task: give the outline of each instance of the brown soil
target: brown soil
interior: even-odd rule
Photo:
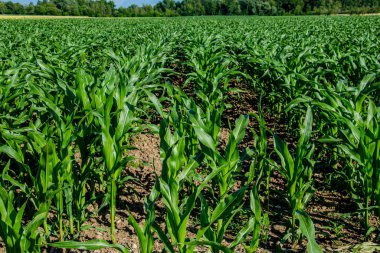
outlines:
[[[119,193],[119,200],[117,214],[116,218],[118,243],[131,249],[132,252],[139,252],[139,246],[138,239],[132,226],[128,224],[127,220],[129,215],[128,210],[142,227],[144,223],[144,198],[150,193],[155,181],[155,174],[160,174],[161,170],[159,143],[159,137],[148,133],[143,133],[133,137],[132,145],[137,149],[130,151],[129,155],[135,156],[135,161],[127,167],[125,172],[136,179],[127,182],[124,189]],[[97,239],[104,239],[110,241],[111,239],[109,231],[110,221],[108,214],[103,214],[96,218],[92,218],[86,223],[94,228],[85,231],[81,234],[82,240]],[[158,251],[162,250],[162,246],[156,239],[155,249]],[[118,252],[117,250],[109,249],[103,249],[96,252]]]

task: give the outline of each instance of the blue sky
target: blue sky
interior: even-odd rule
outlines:
[[[132,4],[136,4],[142,6],[140,5],[147,4],[155,4],[160,0],[114,0],[115,3],[117,7],[124,6],[122,7],[126,7]],[[13,2],[18,2],[22,4],[28,4],[31,2],[35,3],[38,1],[36,0],[10,0]],[[9,1],[7,0],[1,0],[4,1]]]

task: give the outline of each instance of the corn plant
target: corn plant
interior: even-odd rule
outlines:
[[[255,180],[255,186],[256,184],[259,190],[263,185],[265,188],[267,201],[269,206],[270,180],[273,169],[275,166],[273,161],[268,153],[268,139],[267,134],[268,130],[266,124],[262,111],[261,105],[259,109],[259,114],[252,113],[249,115],[256,119],[259,124],[259,134],[252,128],[250,129],[253,136],[253,147],[246,148],[245,153],[249,158],[246,159],[252,159],[249,170],[246,175],[249,183]]]
[[[223,169],[223,167],[215,168],[197,185],[193,182],[189,180],[203,159],[203,155],[199,153],[195,156],[189,156],[185,149],[185,140],[186,136],[180,136],[178,132],[171,133],[167,121],[162,121],[160,128],[161,143],[160,147],[163,160],[163,168],[161,177],[159,179],[159,187],[163,200],[164,205],[166,209],[166,228],[172,244],[176,246],[179,252],[193,252],[194,248],[187,237],[187,228],[191,212],[194,208],[197,200],[201,195],[202,191],[212,179],[216,177]],[[179,194],[183,193],[185,182],[190,185],[187,189],[186,196],[182,196],[182,202]],[[168,241],[160,233],[159,235],[163,241]]]
[[[262,212],[261,205],[256,185],[254,185],[250,192],[250,209],[252,216],[248,221],[238,233],[235,239],[228,248],[233,249],[242,242],[246,253],[251,253],[256,252],[259,245],[261,228],[262,218]],[[251,236],[249,243],[244,242],[250,234]]]
[[[229,193],[235,181],[234,174],[240,172],[242,159],[238,150],[238,144],[243,140],[249,120],[248,116],[241,115],[236,121],[234,130],[232,129],[223,155],[219,152],[217,148],[219,141],[214,139],[215,128],[210,128],[206,122],[202,118],[203,114],[199,107],[191,112],[190,118],[192,125],[201,145],[201,149],[205,156],[206,168],[210,168],[211,171],[220,170],[220,173],[213,180],[218,187],[218,195],[213,212],[210,205],[206,200],[205,197],[201,197],[201,204],[202,204],[200,217],[201,227],[197,234],[197,240],[199,240],[204,236],[208,241],[216,243],[212,247],[213,252],[219,252],[224,235],[233,218],[238,214],[242,206],[242,201],[248,186],[248,184],[242,186],[241,188],[230,194]],[[217,128],[216,136],[220,136]],[[216,228],[211,227],[216,223]]]
[[[336,139],[328,138],[328,141],[337,143],[340,150],[353,161],[350,165],[353,171],[357,171],[358,178],[357,179],[362,188],[357,188],[353,186],[355,185],[352,181],[351,185],[355,193],[363,194],[364,198],[364,205],[362,209],[364,212],[364,225],[366,230],[370,229],[369,224],[370,205],[379,205],[380,201],[379,167],[380,143],[380,129],[379,125],[380,115],[380,110],[374,105],[373,101],[369,101],[366,118],[362,118],[356,117],[353,125],[351,119],[342,119],[345,129],[341,129],[341,139]],[[376,207],[377,211],[377,215],[380,215],[380,209]]]
[[[43,241],[43,237],[38,229],[38,227],[45,221],[47,214],[47,209],[39,209],[31,220],[26,223],[23,220],[26,207],[27,209],[28,200],[18,209],[14,206],[15,194],[13,190],[8,190],[0,186],[0,236],[5,243],[6,251],[11,253],[14,252],[39,252]]]
[[[364,204],[361,208],[364,212],[364,225],[367,230],[369,229],[369,221],[370,205],[379,205],[380,201],[379,196],[380,188],[379,183],[379,134],[380,130],[379,126],[380,112],[372,100],[368,100],[368,106],[360,113],[355,113],[354,121],[349,115],[342,114],[338,111],[331,111],[330,115],[336,119],[338,124],[343,127],[339,127],[338,138],[330,136],[321,139],[321,142],[335,143],[344,156],[347,156],[351,161],[349,165],[351,169],[350,188],[354,197],[363,195],[364,199]],[[353,109],[347,101],[342,98],[345,107]],[[376,211],[379,216],[380,212]],[[365,115],[363,112],[365,109]]]
[[[333,147],[338,149],[341,157],[348,157],[347,163],[349,168],[343,175],[347,174],[346,179],[353,198],[359,205],[360,210],[364,213],[364,226],[367,231],[370,229],[369,224],[369,217],[371,205],[378,205],[379,201],[379,174],[378,169],[379,165],[378,161],[379,153],[379,110],[375,103],[371,98],[372,93],[377,91],[377,83],[374,82],[375,75],[371,74],[364,77],[362,81],[355,87],[349,87],[340,81],[335,87],[320,91],[320,100],[314,101],[309,97],[302,97],[294,101],[292,106],[299,103],[309,101],[318,109],[325,122],[327,127],[321,129],[324,136],[320,138],[320,142],[333,144]],[[364,201],[360,199],[363,197]],[[376,208],[379,215],[378,208]]]
[[[155,229],[159,231],[160,237],[162,240],[163,238],[168,239],[163,234],[161,230],[158,226],[155,221],[155,203],[159,195],[159,184],[160,183],[156,182],[149,196],[145,199],[144,204],[146,214],[145,218],[145,222],[142,228],[135,219],[132,214],[129,214],[128,221],[133,227],[137,235],[139,241],[140,247],[140,253],[148,253],[153,252],[154,248],[154,239],[153,234]],[[165,246],[168,247],[170,252],[175,252],[171,244],[166,240],[164,240]]]
[[[20,192],[26,196],[30,205],[36,210],[44,210],[46,213],[51,206],[52,201],[60,190],[55,186],[55,182],[54,171],[57,167],[58,161],[56,154],[54,142],[52,140],[36,130],[32,123],[29,127],[21,129],[17,132],[6,132],[3,136],[7,138],[8,146],[1,146],[0,153],[6,153],[13,161],[11,167],[9,162],[2,172],[1,178],[3,187],[10,184],[14,187],[18,188]],[[24,147],[26,151],[20,148],[19,144],[17,149],[12,148],[12,143],[17,140],[26,141]],[[45,232],[49,234],[50,228],[47,221],[47,215],[45,215],[41,223],[43,223]],[[34,167],[30,168],[25,159],[31,159],[36,157]],[[13,176],[18,174],[25,174],[20,178],[26,181],[16,180]],[[14,200],[12,196],[8,204],[13,205]],[[28,137],[29,139],[22,138],[23,135]]]
[[[287,183],[287,199],[290,205],[292,218],[291,223],[292,227],[293,241],[295,238],[296,212],[304,210],[314,191],[312,184],[312,175],[314,163],[312,156],[314,152],[314,145],[309,143],[312,132],[313,117],[311,108],[308,107],[304,121],[300,129],[300,138],[298,141],[296,150],[293,157],[290,152],[287,143],[283,141],[276,135],[274,137],[274,142],[275,150],[281,161],[281,166],[277,167],[281,174],[285,179]]]
[[[248,124],[249,120],[248,116],[240,116],[236,123],[235,128],[232,130],[228,140],[225,152],[224,157],[218,152],[217,147],[219,143],[219,133],[220,127],[214,127],[219,125],[217,124],[211,124],[206,120],[202,118],[203,113],[198,106],[196,109],[190,112],[190,119],[195,132],[201,144],[202,151],[207,157],[209,167],[214,168],[228,164],[223,171],[217,178],[221,199],[225,196],[233,183],[233,173],[238,172],[240,159],[239,152],[237,148],[239,143],[242,141],[245,135],[245,130]],[[210,116],[209,109],[206,112],[206,119]],[[217,122],[221,117],[213,119]]]
[[[205,103],[203,109],[208,106],[221,106],[224,100],[228,96],[228,92],[239,90],[229,87],[231,86],[230,82],[232,78],[239,76],[244,76],[244,74],[237,70],[236,63],[231,55],[226,54],[223,48],[223,44],[219,37],[215,36],[208,36],[200,35],[197,39],[189,43],[189,46],[185,48],[185,53],[188,59],[186,64],[193,70],[188,75],[185,86],[191,82],[194,86],[195,94]]]
[[[46,98],[44,98],[43,101],[51,113],[57,125],[56,136],[57,140],[48,142],[51,150],[50,155],[47,159],[53,162],[54,169],[52,175],[55,187],[58,191],[55,197],[55,205],[57,209],[57,216],[59,225],[59,237],[60,241],[64,241],[64,233],[63,220],[65,210],[69,218],[69,233],[74,236],[74,222],[73,209],[72,194],[74,186],[73,177],[74,172],[73,169],[73,150],[72,143],[74,140],[75,136],[73,123],[75,111],[73,113],[66,115],[62,115],[54,103]]]
[[[101,127],[102,145],[103,143],[102,152],[106,171],[107,181],[107,185],[110,203],[111,234],[113,243],[116,243],[115,218],[116,212],[117,188],[118,188],[117,184],[125,165],[132,158],[123,158],[123,142],[126,135],[132,126],[132,124],[135,120],[133,113],[133,105],[136,103],[137,99],[136,93],[132,93],[127,96],[125,86],[120,86],[118,91],[114,90],[106,97],[102,97],[104,99],[97,109],[100,114],[96,114]],[[114,113],[112,110],[114,103],[114,95],[120,101],[116,101],[116,110]],[[116,117],[116,121],[114,124],[111,120],[112,116]]]
[[[189,173],[193,173],[200,161],[195,158],[186,156],[185,149],[185,136],[180,137],[178,133],[171,133],[167,123],[163,121],[160,127],[160,132],[161,142],[160,146],[163,163],[162,175],[159,180],[160,192],[163,198],[164,204],[167,212],[166,217],[166,228],[169,234],[173,244],[177,246],[179,252],[187,252],[187,248],[185,244],[187,233],[187,227],[190,214],[195,204],[197,192],[191,192],[187,197],[183,198],[185,205],[180,205],[180,193],[183,189],[185,180],[187,179]]]

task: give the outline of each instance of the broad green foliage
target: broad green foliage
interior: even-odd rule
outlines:
[[[0,236],[9,252],[38,252],[44,247],[87,249],[113,248],[125,252],[130,251],[118,243],[115,217],[122,212],[138,237],[140,253],[154,252],[155,240],[159,240],[168,252],[194,253],[198,247],[206,247],[212,252],[233,252],[238,248],[244,248],[246,252],[254,252],[260,247],[271,204],[271,180],[276,168],[285,180],[285,190],[279,194],[290,203],[286,210],[292,217],[290,227],[295,241],[301,233],[308,241],[307,252],[321,252],[312,219],[307,213],[308,204],[314,193],[314,172],[322,167],[333,170],[358,205],[357,213],[364,213],[364,226],[369,234],[377,228],[369,225],[370,215],[380,216],[380,124],[380,74],[379,37],[380,17],[200,17],[171,19],[101,19],[33,20],[0,20],[0,43]],[[147,131],[159,136],[162,171],[158,171],[152,191],[145,198],[142,214],[146,218],[140,222],[128,208],[121,209],[119,191],[132,185],[129,168],[136,165],[131,154],[131,136]],[[95,216],[100,212],[109,214],[111,242],[101,240],[78,242],[90,216]],[[246,108],[244,97],[253,94],[252,107]],[[94,212],[89,212],[90,205],[98,207]]]
[[[297,143],[297,147],[293,155],[286,142],[281,140],[278,136],[274,135],[274,148],[281,160],[281,164],[278,168],[280,172],[286,180],[287,186],[287,199],[291,208],[293,240],[294,240],[296,221],[297,215],[297,211],[304,211],[304,210],[314,191],[312,184],[313,167],[315,163],[312,159],[315,147],[313,144],[310,144],[310,140],[312,132],[313,117],[311,108],[308,107],[303,123],[300,128],[300,138]]]
[[[43,222],[47,215],[47,210],[40,209],[33,218],[33,219],[26,224],[23,224],[23,218],[27,203],[26,201],[18,210],[14,207],[15,195],[12,190],[8,192],[2,187],[0,185],[0,216],[1,214],[0,226],[1,230],[0,235],[4,240],[7,252],[13,253],[20,252],[24,253],[29,252],[38,252],[40,249],[42,240],[40,232],[38,228]]]

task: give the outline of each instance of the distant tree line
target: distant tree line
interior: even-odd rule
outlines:
[[[35,4],[24,5],[10,1],[6,2],[0,1],[0,14],[53,15],[87,16],[96,17],[137,17],[160,16],[187,16],[210,15],[292,15],[315,14],[333,14],[338,13],[355,14],[376,12],[380,12],[380,0],[184,0],[180,1],[168,0],[163,0],[154,5],[148,5],[138,6],[134,4],[127,7],[116,7],[113,1],[101,0],[40,0]]]
[[[23,5],[19,3],[14,3],[10,1],[6,2],[0,2],[0,14],[15,14],[38,15],[44,15],[81,16],[104,17],[109,17],[113,16],[116,11],[115,5],[113,1],[99,0],[43,0],[39,0],[36,4],[31,3],[28,5]]]

